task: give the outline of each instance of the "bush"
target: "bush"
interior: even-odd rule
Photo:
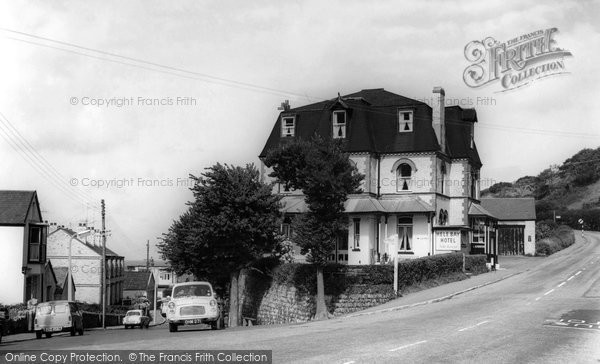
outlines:
[[[575,242],[574,231],[569,227],[564,225],[560,225],[555,229],[545,238],[536,242],[536,255],[541,255],[545,256],[550,255],[556,252],[566,248],[573,244]]]
[[[478,274],[482,273],[487,272],[487,256],[483,254],[478,255],[465,255],[465,270],[470,273],[474,274]]]

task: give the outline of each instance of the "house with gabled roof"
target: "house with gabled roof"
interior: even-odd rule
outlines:
[[[387,261],[396,254],[405,259],[457,251],[488,254],[489,260],[497,263],[496,218],[480,204],[480,170],[482,166],[475,141],[475,124],[478,120],[476,111],[458,106],[445,106],[445,90],[437,86],[433,91],[435,101],[432,106],[382,89],[369,89],[292,109],[286,102],[277,118],[259,158],[265,157],[268,151],[296,139],[308,139],[316,134],[326,138],[343,139],[345,150],[360,173],[366,175],[362,185],[362,193],[350,196],[344,205],[348,217],[347,231],[338,237],[336,247],[330,256],[330,261],[345,264],[373,264]],[[263,181],[275,183],[275,192],[282,194],[284,221],[282,231],[293,243],[293,233],[290,222],[294,215],[306,212],[307,208],[301,191],[286,191],[281,183],[269,177],[270,169],[261,163],[261,176]]]
[[[71,241],[71,270],[74,283],[77,290],[74,299],[78,301],[90,303],[102,303],[102,266],[103,248],[93,240],[89,241],[87,237],[83,238],[75,236],[77,232],[63,226],[59,226],[48,235],[47,249],[48,258],[52,260],[54,267],[68,268],[69,245]],[[124,258],[110,249],[106,248],[104,267],[106,278],[105,285],[106,302],[108,305],[119,304],[122,300],[124,265]]]
[[[124,290],[123,292],[125,300],[130,300],[134,302],[143,296],[151,302],[154,302],[155,288],[155,277],[152,271],[126,271],[124,277]]]
[[[33,297],[39,302],[52,300],[56,283],[52,267],[46,254],[47,226],[43,221],[39,203],[36,191],[0,190],[0,265],[3,278],[0,282],[0,303],[7,304],[24,303]]]
[[[481,199],[481,205],[498,219],[498,244],[499,254],[504,255],[535,255],[535,223],[536,219],[535,202],[534,198],[529,197],[523,198],[485,198]]]

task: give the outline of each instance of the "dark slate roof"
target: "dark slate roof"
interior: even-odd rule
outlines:
[[[145,271],[141,272],[131,271],[124,271],[124,279],[123,290],[146,290],[151,273]]]
[[[500,220],[508,221],[509,220],[536,220],[535,203],[534,198],[482,198],[481,203],[484,207]]]
[[[315,134],[330,137],[332,133],[331,110],[347,109],[347,131],[345,148],[349,152],[394,153],[411,152],[429,152],[440,151],[440,147],[432,125],[432,110],[430,106],[422,102],[401,96],[382,89],[369,89],[332,99],[294,108],[280,114],[260,155],[263,158],[269,150],[292,138],[281,137],[281,116],[292,115],[296,116],[296,128],[294,138],[309,139]],[[448,149],[452,158],[472,158],[473,163],[480,164],[476,149],[464,148],[470,146],[470,122],[477,122],[475,110],[452,107],[445,109],[446,120],[450,119],[446,129]],[[398,108],[413,109],[413,133],[398,133]]]
[[[66,281],[66,280],[68,273],[68,267],[57,267],[53,269],[56,277],[57,282],[57,286],[62,288]]]
[[[13,224],[24,225],[26,222],[27,216],[32,203],[36,197],[36,191],[22,191],[0,190],[0,224]]]
[[[101,256],[102,254],[102,246],[96,245],[86,242],[86,241],[79,238],[74,238],[96,253]],[[75,231],[71,229],[62,227],[59,227],[58,229],[50,233],[49,235],[51,235],[61,231],[70,236],[74,235]],[[106,248],[106,256],[109,257],[122,257],[107,247]]]
[[[497,217],[492,213],[479,204],[475,203],[471,203],[468,213],[469,216],[486,216],[491,217],[497,219]]]

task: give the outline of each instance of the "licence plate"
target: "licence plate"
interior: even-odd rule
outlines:
[[[52,327],[48,329],[46,330],[52,332],[62,331],[62,327]]]
[[[200,324],[202,321],[199,319],[188,319],[190,320],[185,320],[184,324]]]

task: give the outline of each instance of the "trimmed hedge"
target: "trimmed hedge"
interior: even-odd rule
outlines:
[[[478,274],[486,272],[488,270],[486,265],[487,261],[487,256],[483,254],[479,255],[465,255],[465,270],[470,273],[474,274]]]
[[[377,291],[381,290],[377,286],[393,285],[393,265],[375,265],[353,266],[334,264],[324,266],[325,295],[338,295],[351,287],[360,286],[370,286]],[[458,272],[462,272],[462,253],[451,253],[403,260],[398,263],[399,289],[420,283],[426,280],[434,279]],[[281,264],[272,270],[273,282],[280,284],[287,284],[295,287],[301,291],[310,294],[316,294],[316,267],[313,265],[297,263]],[[486,271],[486,255],[467,255],[465,262],[466,269],[473,273],[480,273]]]

